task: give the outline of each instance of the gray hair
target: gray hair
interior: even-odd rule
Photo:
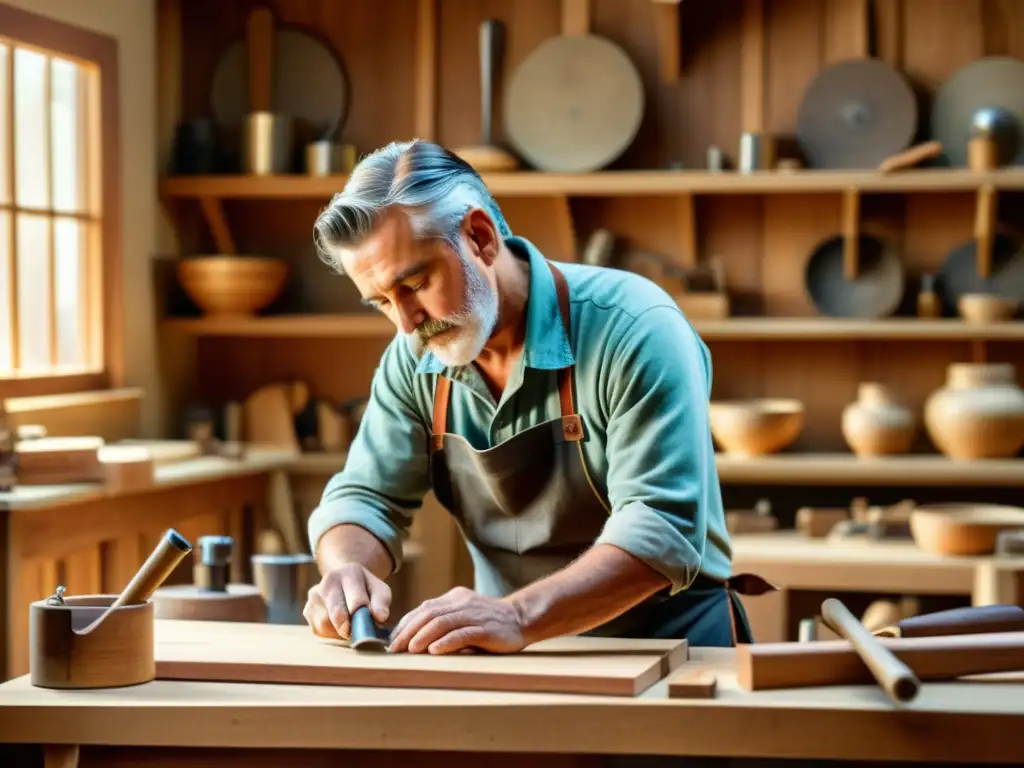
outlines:
[[[314,223],[314,239],[320,259],[340,273],[341,266],[334,253],[337,248],[356,245],[373,231],[382,214],[396,205],[408,213],[413,230],[418,238],[441,238],[459,250],[459,231],[464,215],[473,208],[483,208],[490,215],[501,236],[508,236],[512,233],[498,205],[475,170],[463,160],[437,144],[418,140],[407,142],[393,142],[363,158],[353,171],[342,192],[335,195]]]

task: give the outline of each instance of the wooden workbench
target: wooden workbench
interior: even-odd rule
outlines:
[[[693,648],[688,663],[708,664],[718,675],[718,697],[701,700],[668,699],[664,680],[637,697],[499,693],[444,690],[269,685],[157,681],[137,687],[110,690],[63,692],[33,688],[25,676],[0,685],[0,744],[50,744],[52,756],[80,751],[83,765],[249,765],[260,754],[259,765],[446,765],[523,765],[523,754],[532,753],[528,765],[599,765],[575,756],[646,754],[767,758],[1021,763],[1024,759],[1024,741],[1013,736],[1024,724],[1024,681],[926,683],[916,701],[898,710],[875,685],[745,693],[735,683],[733,650]],[[419,763],[408,751],[448,751]],[[506,761],[484,760],[473,752],[503,753]],[[267,761],[267,749],[277,750],[273,763]],[[337,750],[353,750],[340,762]]]
[[[778,592],[744,600],[757,642],[771,642],[796,639],[795,628],[800,619],[809,616],[793,615],[792,593],[802,590],[835,593],[874,593],[925,596],[961,596],[973,606],[1000,603],[1022,604],[1024,598],[1024,558],[940,556],[923,551],[911,541],[873,541],[861,538],[841,539],[810,538],[798,531],[785,530],[758,534],[733,535],[733,572],[749,571],[759,574],[780,587]]]
[[[240,461],[207,455],[156,468],[153,486],[127,491],[112,490],[97,484],[53,485],[17,488],[10,493],[0,493],[0,552],[7,552],[6,568],[0,569],[0,681],[24,673],[28,668],[28,604],[51,595],[59,583],[65,585],[69,594],[117,594],[126,585],[167,527],[175,527],[193,543],[202,535],[224,534],[235,537],[239,554],[233,561],[232,579],[239,579],[247,562],[253,536],[266,512],[268,483],[272,473],[288,466],[288,452],[252,450]],[[191,580],[188,566],[178,571]]]

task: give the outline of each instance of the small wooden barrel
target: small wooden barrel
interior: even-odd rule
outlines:
[[[259,590],[253,584],[227,584],[226,591],[204,589],[195,585],[175,585],[162,587],[155,592],[151,600],[154,604],[156,618],[179,620],[243,622],[265,622],[267,611],[265,602]]]
[[[81,689],[120,687],[145,683],[155,679],[154,613],[152,603],[127,605],[117,609],[90,632],[82,632],[117,599],[117,595],[86,595],[63,598],[64,606],[44,600],[31,603],[30,610],[30,679],[34,686],[46,688]]]

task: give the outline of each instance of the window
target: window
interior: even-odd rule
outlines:
[[[120,267],[119,168],[118,164],[116,43],[111,39],[38,15],[0,4],[0,396],[35,395],[105,388],[120,385],[120,297],[115,295]]]

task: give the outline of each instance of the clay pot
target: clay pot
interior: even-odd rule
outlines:
[[[711,403],[709,417],[711,431],[714,438],[727,453],[748,456],[765,455],[775,453],[791,445],[801,433],[804,422],[804,406],[800,401],[788,399],[755,399],[742,401],[721,401]]]
[[[1010,530],[1024,529],[1024,508],[1001,505],[961,503],[920,505],[911,512],[910,522],[911,534],[916,545],[924,551],[942,555],[985,555],[994,553],[999,533]]]
[[[976,323],[989,323],[1006,321],[1012,319],[1018,308],[1016,300],[991,294],[977,293],[961,295],[958,301],[958,310],[960,314],[967,322]]]
[[[1016,382],[1015,369],[1012,364],[1002,363],[985,364],[961,363],[948,366],[946,385],[932,394],[925,403],[924,422],[930,438],[937,448],[948,457],[960,459],[1003,458],[1015,456],[1024,445],[1024,392]]]
[[[842,433],[848,445],[857,456],[867,457],[905,453],[909,451],[916,429],[916,420],[912,412],[896,400],[884,385],[866,381],[858,386],[858,399],[843,410],[841,423]]]

